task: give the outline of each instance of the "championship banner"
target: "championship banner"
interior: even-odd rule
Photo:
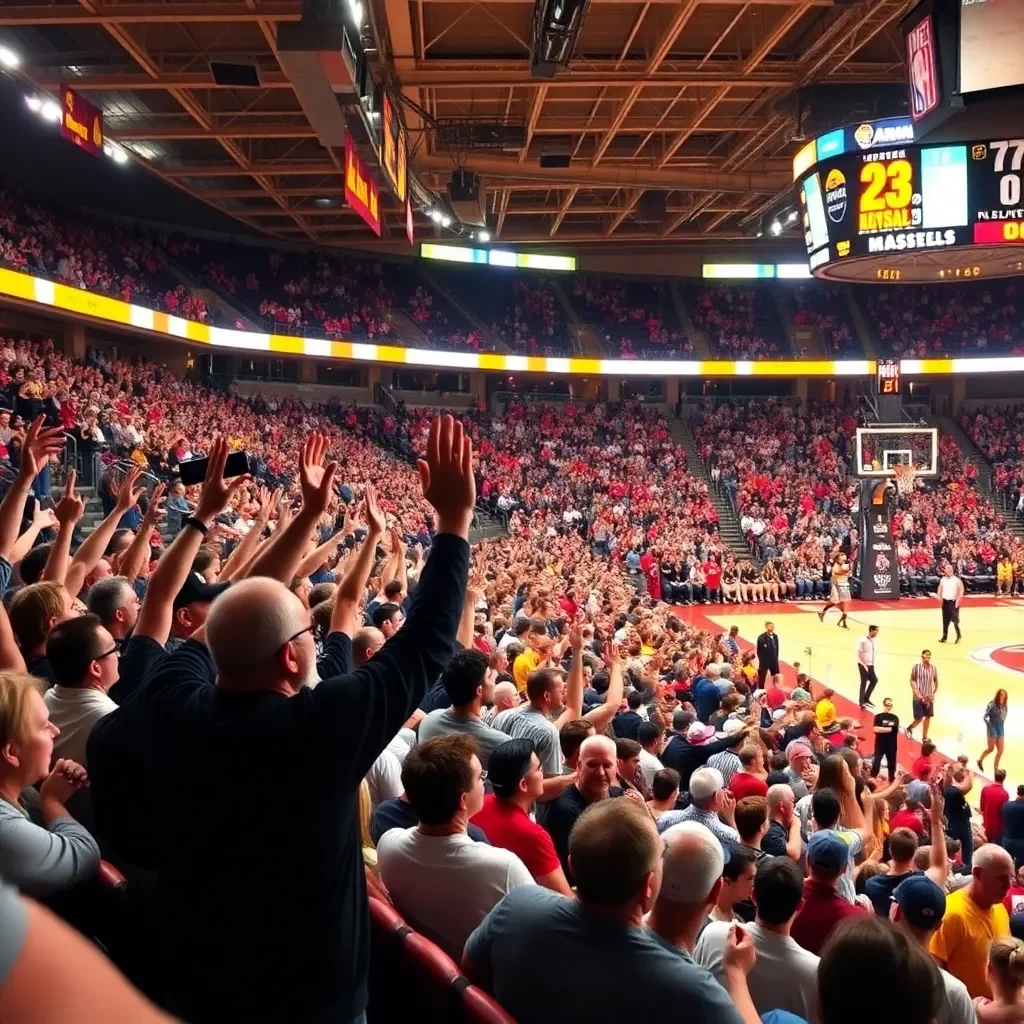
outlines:
[[[860,578],[861,587],[860,598],[870,600],[898,600],[900,596],[899,571],[892,532],[889,503],[890,491],[887,480],[864,480],[861,491],[862,535]]]
[[[406,233],[410,246],[415,247],[413,213],[410,199],[407,195],[406,200]]]
[[[379,209],[379,187],[366,164],[358,154],[350,134],[346,131],[345,142],[345,197],[349,206],[356,211],[378,236],[382,235]]]
[[[104,141],[102,112],[67,86],[61,85],[61,105],[62,111],[61,134],[64,138],[98,158],[102,155]]]

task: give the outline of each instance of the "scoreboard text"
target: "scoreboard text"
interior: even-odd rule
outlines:
[[[900,395],[900,365],[898,360],[879,360],[877,366],[877,395]]]

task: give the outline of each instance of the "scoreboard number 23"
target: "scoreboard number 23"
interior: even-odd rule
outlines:
[[[1024,139],[1015,139],[1011,140],[995,141],[989,144],[994,156],[993,172],[1001,176],[999,182],[999,197],[1001,205],[1013,207],[1019,204],[1021,199],[1021,182],[1020,173],[1024,159]]]
[[[861,196],[860,206],[861,212],[875,212],[885,209],[902,210],[910,207],[913,193],[912,166],[907,159],[896,159],[886,162],[870,162],[863,165],[860,174],[861,183],[865,186]],[[1017,167],[1021,162],[1018,157]]]

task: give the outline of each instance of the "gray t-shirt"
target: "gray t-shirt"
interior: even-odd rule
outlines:
[[[16,890],[0,882],[0,986],[3,985],[17,960],[24,944],[27,930],[27,915],[24,904],[19,900]]]
[[[538,886],[525,886],[508,893],[468,938],[465,951],[477,977],[518,1024],[546,1024],[559,1020],[660,1020],[682,1008],[688,1018],[708,1024],[741,1024],[741,1019],[725,990],[686,954],[665,944],[652,932],[589,913],[580,903]],[[629,977],[627,985],[609,984],[609,979]]]
[[[555,776],[561,774],[562,763],[558,730],[544,712],[538,710],[527,704],[520,707],[506,710],[495,717],[493,724],[494,729],[504,733],[506,737],[517,738],[525,737],[530,740],[539,759],[545,776]]]
[[[479,759],[486,770],[491,753],[499,746],[508,741],[509,736],[485,724],[478,717],[459,714],[450,708],[431,711],[419,725],[419,742],[426,742],[439,736],[458,734],[471,736],[477,743],[479,751]]]

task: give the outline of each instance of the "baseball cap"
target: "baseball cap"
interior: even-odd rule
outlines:
[[[176,610],[196,602],[209,602],[213,600],[231,586],[229,582],[208,583],[199,573],[190,572],[174,600],[172,609]]]
[[[729,857],[723,845],[707,827],[695,821],[686,821],[669,827],[662,835],[666,845],[663,863],[663,874],[660,896],[674,902],[692,903],[706,896],[720,876]],[[693,836],[704,849],[704,856],[695,856],[678,851],[676,840],[686,834]]]
[[[525,738],[512,738],[501,744],[493,750],[488,761],[488,778],[496,794],[500,796],[510,795],[514,793],[520,781],[528,772],[534,750],[533,742]]]
[[[686,734],[687,741],[692,745],[698,745],[707,741],[715,736],[715,730],[713,726],[708,725],[698,722],[694,722],[689,727]]]
[[[741,731],[745,728],[744,722],[740,719],[736,718],[730,718],[723,723],[722,730],[722,736],[731,736]]]
[[[711,797],[720,790],[724,788],[724,778],[721,772],[714,768],[704,767],[693,772],[690,781],[689,790],[693,800],[702,801]]]
[[[813,757],[814,753],[810,744],[803,740],[799,739],[790,742],[785,751],[788,760],[791,764],[795,758],[800,756]]]
[[[897,904],[909,924],[915,928],[930,930],[935,928],[941,921],[944,915],[946,906],[946,896],[942,889],[924,874],[917,874],[904,879],[894,890],[891,899]]]
[[[845,869],[849,859],[849,846],[836,832],[829,830],[824,830],[810,834],[807,849],[807,857],[809,866],[828,873],[836,873]]]

